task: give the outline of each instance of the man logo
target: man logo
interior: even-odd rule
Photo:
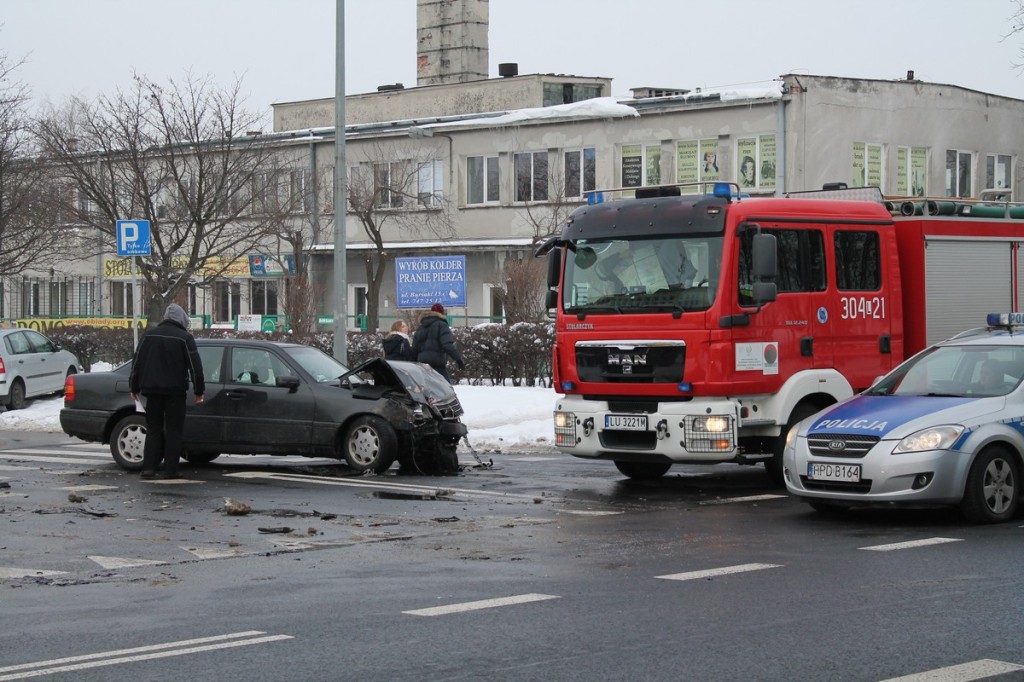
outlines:
[[[622,353],[608,352],[608,365],[628,366],[637,365],[646,365],[646,353]]]

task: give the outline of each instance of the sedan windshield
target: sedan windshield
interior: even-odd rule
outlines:
[[[570,313],[600,312],[703,311],[711,305],[717,292],[722,250],[722,236],[688,236],[678,238],[614,239],[578,240],[575,252],[567,251],[563,292],[563,308]]]
[[[1019,385],[1024,374],[1024,346],[997,346],[965,345],[961,346],[939,346],[933,347],[915,356],[889,374],[867,392],[871,395],[906,395],[976,397],[1002,396],[1013,390]]]
[[[334,358],[315,348],[304,346],[296,346],[292,347],[284,347],[283,350],[305,370],[318,384],[335,380],[342,375],[348,372],[348,368]]]

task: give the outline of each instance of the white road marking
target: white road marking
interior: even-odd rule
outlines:
[[[0,669],[0,673],[14,673],[0,676],[0,682],[23,679],[58,673],[169,657],[291,639],[290,635],[266,635],[261,631],[249,631],[187,640],[62,658],[4,667]]]
[[[204,548],[190,547],[180,547],[184,550],[203,560],[227,558],[241,556],[247,554],[243,550],[235,549]]]
[[[87,459],[101,459],[114,461],[108,450],[105,454],[101,452],[92,452],[80,451],[72,448],[56,449],[32,448],[21,448],[19,449],[0,450],[0,455],[70,455]]]
[[[396,490],[402,492],[443,495],[448,494],[461,494],[465,495],[533,500],[537,495],[518,494],[497,491],[477,490],[455,488],[443,485],[421,485],[389,482],[382,478],[366,477],[356,479],[348,478],[339,479],[300,474],[296,474],[265,472],[239,472],[226,474],[225,477],[234,477],[246,479],[266,479],[305,482],[325,485]]]
[[[118,486],[113,486],[94,484],[88,485],[68,486],[57,489],[61,490],[65,490],[79,492],[90,492],[101,491],[118,490]]]
[[[859,550],[874,551],[890,551],[927,546],[964,541],[961,539],[936,537],[934,538],[871,546],[860,547]]]
[[[44,456],[24,455],[20,454],[8,456],[9,452],[0,452],[0,458],[4,458],[13,461],[40,462],[66,464],[91,464],[100,463],[97,461],[91,461],[96,458],[92,456],[75,458],[52,456]],[[104,458],[109,460],[112,465],[114,463],[112,458]]]
[[[404,614],[422,616],[434,616],[492,608],[561,598],[559,596],[532,593],[507,597],[476,601],[422,609],[403,611]]]
[[[781,565],[773,564],[755,563],[747,564],[697,571],[657,576],[655,577],[661,579],[683,581],[707,578],[738,573],[755,571],[773,568],[781,567]]]
[[[0,579],[18,578],[27,577],[34,577],[39,576],[41,577],[59,575],[67,573],[63,571],[47,570],[41,570],[26,568],[0,567]]]
[[[563,510],[556,510],[564,513],[583,516],[600,516],[619,515],[624,512],[618,511],[600,511],[578,510],[573,510],[561,509]]]
[[[178,478],[176,479],[140,479],[143,483],[147,483],[159,485],[171,485],[194,484],[201,484],[205,481],[182,478]]]
[[[786,498],[788,496],[775,494],[766,494],[760,495],[730,498],[721,498],[713,500],[703,501],[698,504],[702,505],[715,505],[735,503],[762,501]]]
[[[981,659],[972,662],[936,669],[929,671],[884,680],[881,682],[966,682],[982,679],[1015,671],[1024,670],[1024,666],[990,659]]]
[[[510,456],[509,459],[519,462],[527,462],[532,463],[536,462],[553,461],[563,458],[555,457],[548,457],[526,456]]]
[[[167,563],[166,561],[156,560],[139,559],[99,556],[88,556],[87,558],[98,564],[103,568],[108,570],[143,566],[162,565]]]

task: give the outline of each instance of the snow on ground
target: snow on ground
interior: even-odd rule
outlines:
[[[553,430],[552,413],[557,395],[553,390],[544,388],[470,386],[460,385],[455,387],[465,412],[462,419],[469,429],[469,440],[474,448],[488,450],[532,450],[553,448]],[[59,412],[63,404],[62,396],[31,400],[27,409],[14,411],[0,410],[0,431],[20,431],[61,432]],[[94,371],[102,371],[110,367],[96,367]]]

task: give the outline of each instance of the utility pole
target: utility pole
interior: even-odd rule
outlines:
[[[335,358],[342,363],[347,365],[347,322],[346,217],[347,179],[345,145],[345,61],[344,0],[336,0],[336,98],[335,137],[334,209],[334,310],[333,314],[335,332],[333,349]]]

